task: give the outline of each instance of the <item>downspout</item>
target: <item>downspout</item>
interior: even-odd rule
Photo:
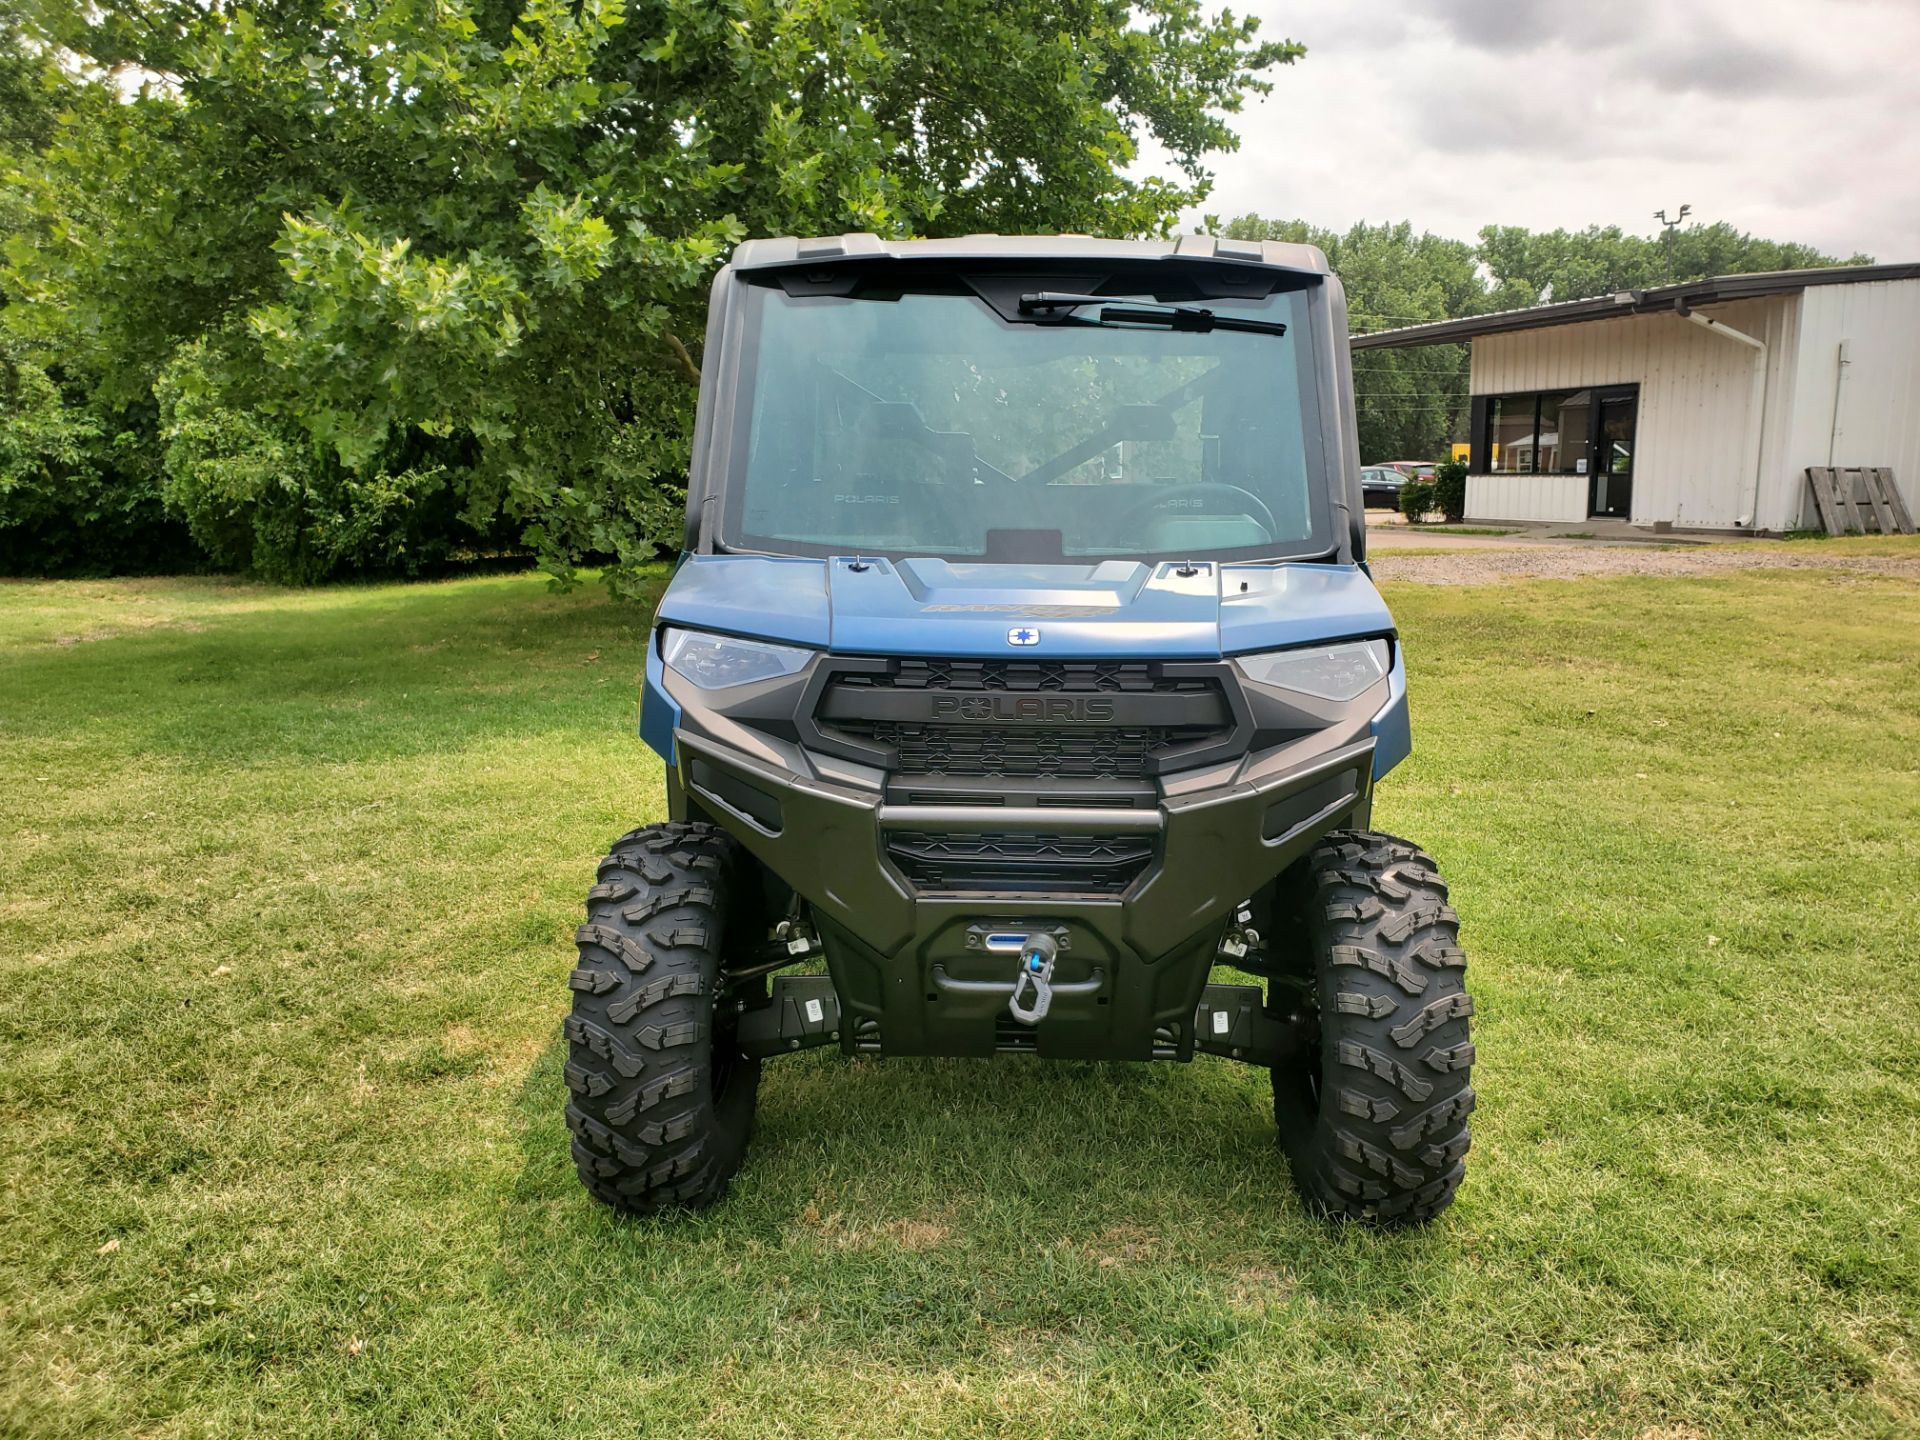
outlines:
[[[1744,514],[1735,522],[1737,528],[1746,528],[1755,523],[1760,495],[1762,450],[1764,429],[1767,368],[1769,348],[1766,342],[1689,309],[1683,300],[1675,304],[1676,313],[1707,330],[1750,347],[1754,352],[1749,407],[1748,470],[1752,478],[1749,504]]]
[[[1827,462],[1829,468],[1833,467],[1837,444],[1844,377],[1850,361],[1848,340],[1843,339],[1838,342],[1835,380]]]

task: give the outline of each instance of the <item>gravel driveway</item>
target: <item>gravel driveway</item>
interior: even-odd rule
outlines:
[[[1382,548],[1368,555],[1376,579],[1387,582],[1447,585],[1479,585],[1519,579],[1575,579],[1593,576],[1635,575],[1691,577],[1754,569],[1822,570],[1899,577],[1920,582],[1920,552],[1910,556],[1850,555],[1825,549],[1796,550],[1732,544],[1663,549],[1621,545],[1558,544],[1504,548],[1465,547],[1443,554],[1427,553],[1405,554]]]

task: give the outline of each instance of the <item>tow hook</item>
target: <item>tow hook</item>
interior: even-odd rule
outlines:
[[[1250,906],[1243,903],[1236,911],[1220,942],[1217,953],[1230,963],[1240,967],[1251,958],[1257,964],[1260,958],[1261,933],[1251,925],[1253,914]]]
[[[818,937],[804,919],[790,918],[781,920],[775,927],[774,935],[777,942],[783,946],[788,956],[795,960],[804,959],[818,952],[822,948]]]
[[[1029,1026],[1037,1025],[1049,1011],[1053,992],[1051,982],[1059,948],[1051,935],[1036,933],[1028,936],[1021,949],[1014,991],[1008,1003],[1009,1012],[1014,1019]]]

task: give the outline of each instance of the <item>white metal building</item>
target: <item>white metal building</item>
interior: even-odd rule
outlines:
[[[1472,411],[1467,517],[1488,520],[1580,521],[1594,516],[1621,517],[1637,525],[1778,531],[1816,524],[1805,472],[1808,466],[1890,466],[1910,511],[1920,514],[1920,263],[1733,276],[1355,336],[1354,350],[1470,341]]]

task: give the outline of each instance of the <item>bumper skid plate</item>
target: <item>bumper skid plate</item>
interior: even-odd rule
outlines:
[[[1259,1005],[1206,986],[1220,934],[1236,908],[1331,830],[1351,822],[1370,799],[1373,741],[1368,737],[1319,753],[1300,764],[1225,785],[1165,796],[1152,808],[890,804],[882,795],[775,769],[683,727],[675,736],[680,781],[692,797],[772,872],[812,904],[831,976],[792,976],[774,984],[773,1019],[748,1011],[757,1054],[837,1041],[847,1053],[965,1055],[1015,1049],[1068,1058],[1188,1058],[1198,1048],[1254,1059],[1281,1046]],[[1021,836],[1062,834],[1135,837],[1151,845],[1151,859],[1116,894],[1054,893],[1031,887],[949,892],[920,889],[894,862],[888,839],[923,834]],[[1043,931],[1052,937],[1057,953],[1051,1008],[1040,1023],[1022,1026],[1007,1013],[1016,978],[1013,958],[989,942]],[[785,995],[819,1000],[820,1019],[789,1017]]]

